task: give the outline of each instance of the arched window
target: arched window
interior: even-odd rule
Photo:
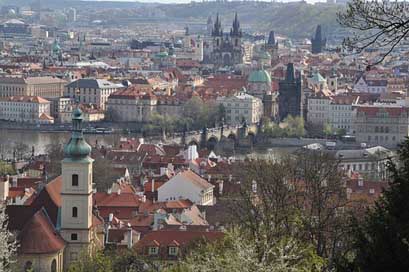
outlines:
[[[72,177],[72,186],[78,186],[78,175],[77,174],[73,174]]]
[[[57,263],[56,259],[53,259],[51,265],[51,272],[56,272],[57,270]]]
[[[76,217],[74,218],[78,217],[78,208],[77,207],[73,207],[72,210],[72,217]]]

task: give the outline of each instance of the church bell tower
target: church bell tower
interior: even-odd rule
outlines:
[[[91,146],[84,140],[81,124],[83,119],[81,110],[78,108],[73,111],[72,121],[73,125],[72,137],[64,148],[64,158],[62,161],[62,182],[61,195],[62,199],[61,210],[61,235],[67,243],[64,255],[64,267],[68,267],[70,263],[75,262],[79,258],[81,253],[90,251],[93,243],[92,222],[92,172],[93,160],[90,156],[91,152]]]

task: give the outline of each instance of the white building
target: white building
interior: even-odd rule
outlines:
[[[379,94],[386,93],[388,89],[388,80],[386,79],[366,79],[365,76],[361,76],[356,82],[353,88],[354,92],[358,92],[369,93]]]
[[[18,122],[41,123],[53,123],[54,119],[50,115],[50,102],[43,98],[36,96],[12,96],[10,97],[4,97],[0,98],[0,119],[5,120]]]
[[[386,147],[395,147],[403,141],[409,136],[409,108],[401,105],[383,104],[376,104],[374,105],[357,105],[354,110],[355,114],[353,121],[354,130],[357,142],[368,143],[374,145],[380,145]]]
[[[105,109],[105,105],[107,101],[109,96],[116,91],[124,87],[120,84],[116,84],[102,79],[94,79],[89,78],[85,79],[79,79],[70,83],[65,86],[64,95],[68,97],[72,98],[77,102],[87,104],[95,104],[98,108]]]
[[[352,125],[354,116],[353,105],[357,104],[359,97],[355,97],[350,95],[346,95],[330,96],[329,91],[327,95],[322,92],[319,92],[318,94],[308,97],[308,104],[307,121],[313,125],[322,126],[326,124],[330,125],[333,130],[343,129],[345,132],[349,133],[353,131],[353,125]]]
[[[129,122],[143,122],[148,121],[152,113],[156,111],[156,107],[158,103],[156,97],[151,94],[152,90],[151,88],[142,89],[135,86],[131,86],[126,89],[117,91],[109,96],[106,106],[108,115],[114,120]]]
[[[164,184],[158,188],[158,201],[167,201],[183,199],[188,199],[194,203],[198,205],[213,205],[215,201],[213,194],[214,185],[211,184],[189,169],[190,170],[185,170],[177,174]]]
[[[246,93],[245,87],[239,94],[233,96],[227,97],[221,97],[217,98],[217,102],[223,105],[225,109],[226,115],[226,123],[230,125],[237,125],[242,123],[243,119],[249,124],[257,124],[260,120],[263,114],[263,107],[262,100]]]

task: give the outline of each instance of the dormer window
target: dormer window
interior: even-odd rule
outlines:
[[[170,246],[168,250],[168,255],[171,256],[177,256],[178,252],[178,247],[174,246]]]
[[[159,249],[158,247],[149,247],[149,255],[158,255]]]
[[[73,174],[72,177],[72,186],[78,186],[78,181],[79,179],[77,174]]]

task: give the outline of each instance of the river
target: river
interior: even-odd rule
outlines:
[[[25,143],[30,149],[34,147],[36,155],[40,154],[44,154],[49,144],[63,144],[68,142],[71,134],[70,132],[44,132],[29,130],[16,130],[0,128],[0,153],[3,158],[12,158],[14,146],[19,143]],[[97,142],[99,145],[110,146],[118,142],[122,135],[118,134],[108,134],[102,135],[86,134],[85,137],[88,143],[94,146]],[[272,148],[260,149],[259,147],[256,151],[252,152],[252,156],[261,157],[279,156],[294,150],[294,148],[282,147],[274,147]],[[244,153],[236,153],[235,156],[239,158],[243,157]],[[136,135],[127,135],[123,137],[139,137]]]

